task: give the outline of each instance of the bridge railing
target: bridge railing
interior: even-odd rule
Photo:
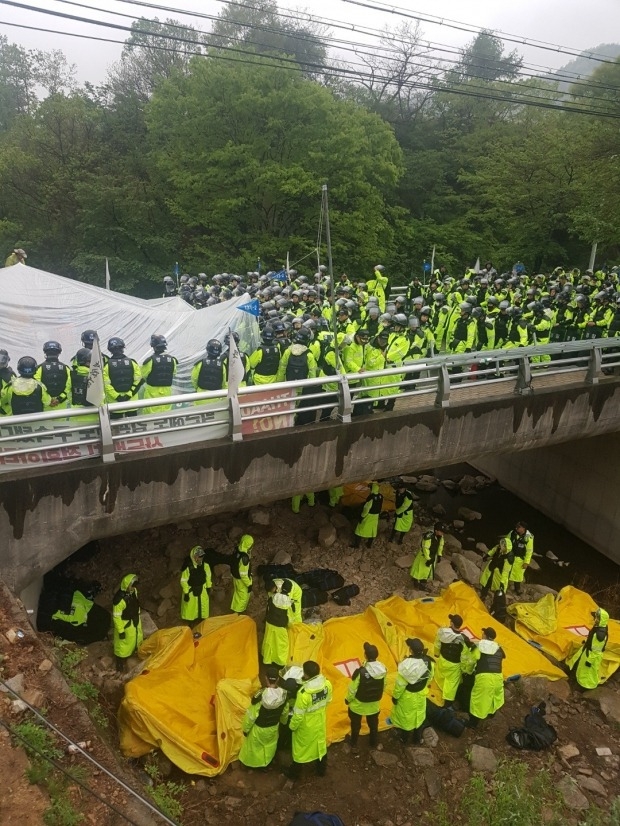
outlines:
[[[595,385],[604,375],[620,374],[620,338],[571,342],[459,354],[447,354],[425,358],[390,369],[324,377],[291,383],[287,382],[239,388],[238,394],[229,396],[227,389],[105,405],[98,408],[67,409],[0,418],[0,472],[99,457],[106,463],[122,459],[123,455],[177,446],[201,445],[212,439],[230,438],[235,441],[328,418],[346,424],[356,416],[391,407],[447,407],[455,402],[475,404],[503,393],[527,394],[543,388],[555,376],[565,377],[564,385]]]

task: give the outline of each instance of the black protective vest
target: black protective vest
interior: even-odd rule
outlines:
[[[526,549],[527,533],[521,536],[513,530],[510,535],[510,539],[512,544],[512,551],[515,557],[522,559],[525,557]]]
[[[488,343],[488,329],[486,323],[484,319],[477,320],[477,329],[478,345],[485,347]]]
[[[369,514],[380,514],[382,509],[383,502],[383,498],[382,494],[378,493],[376,494],[371,494],[369,498],[372,502],[369,510]]]
[[[117,393],[124,394],[128,393],[134,387],[134,373],[132,360],[125,357],[119,358],[111,357],[108,361],[108,373],[110,382]]]
[[[308,357],[308,349],[297,355],[292,353],[290,354],[286,368],[285,375],[287,381],[298,381],[307,379],[309,374]]]
[[[189,570],[188,583],[189,587],[192,592],[201,592],[206,581],[206,567],[204,563],[197,566],[195,566],[190,557],[185,560],[182,571]]]
[[[20,395],[13,393],[11,396],[11,414],[18,415],[43,412],[42,393],[42,387],[39,384],[30,395]]]
[[[441,538],[435,535],[434,531],[430,531],[425,534],[425,538],[430,538],[430,547],[429,549],[430,559],[434,562],[437,557],[440,541]]]
[[[218,358],[212,358],[208,357],[202,360],[200,370],[198,374],[197,381],[198,388],[205,391],[222,389],[224,377],[224,373],[223,362]]]
[[[496,341],[504,341],[507,339],[508,331],[508,326],[510,321],[510,317],[507,314],[503,316],[500,312],[497,316],[495,324],[496,330]]]
[[[52,398],[56,398],[65,392],[68,375],[68,370],[67,366],[57,361],[45,361],[40,365],[41,369],[41,381]]]
[[[152,365],[152,369],[146,379],[146,384],[150,386],[159,387],[170,387],[174,378],[175,360],[173,357],[167,354],[159,354],[151,357]]]
[[[521,344],[521,338],[519,332],[519,321],[513,320],[511,324],[508,339],[511,342],[517,344]]]
[[[460,317],[457,321],[454,330],[452,338],[452,343],[457,342],[466,341],[468,337],[468,327],[470,320],[469,316],[465,317]]]
[[[140,611],[138,598],[136,593],[128,594],[120,590],[116,592],[113,601],[114,605],[118,604],[121,600],[125,600],[125,607],[121,615],[122,619],[129,622],[134,626],[137,627],[139,623]]]
[[[620,331],[620,309],[616,309],[613,317],[609,327],[609,337],[615,337]]]
[[[458,642],[448,643],[442,642],[440,646],[440,655],[447,661],[453,663],[459,663],[461,655],[463,644],[462,642]]]
[[[427,685],[431,675],[430,668],[430,658],[424,655],[420,658],[424,661],[427,667],[427,671],[425,675],[416,682],[412,684],[407,684],[406,691],[413,693],[417,693],[423,690]]]
[[[276,374],[278,369],[281,357],[280,348],[276,345],[267,345],[263,344],[260,348],[262,352],[262,357],[259,363],[254,370],[255,373],[262,376],[271,376]]]
[[[238,550],[236,550],[231,558],[230,564],[230,568],[232,576],[236,579],[240,579],[239,565],[242,561],[246,565],[249,561],[249,558],[247,554]]]
[[[266,615],[266,622],[278,628],[286,628],[288,625],[288,614],[287,609],[275,606],[272,599],[268,600]]]
[[[475,673],[478,674],[488,673],[497,674],[502,672],[502,660],[504,657],[504,653],[501,647],[493,654],[489,654],[481,653],[480,658],[476,665]]]
[[[264,728],[272,727],[278,725],[282,714],[282,708],[287,699],[285,699],[281,705],[275,708],[265,708],[262,704],[255,722],[256,726]]]
[[[73,406],[80,407],[94,406],[86,400],[86,396],[88,385],[89,374],[84,374],[80,373],[75,369],[71,369],[71,402]]]
[[[406,509],[401,515],[402,517],[413,510],[413,501],[408,490],[403,493],[397,492],[396,497],[396,510],[399,510],[402,506],[407,498],[409,498],[409,504]]]
[[[363,666],[358,670],[359,682],[356,693],[356,699],[360,702],[376,702],[380,700],[383,694],[385,680],[383,677],[379,678],[375,678],[370,675]]]

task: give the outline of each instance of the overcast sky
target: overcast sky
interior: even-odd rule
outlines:
[[[441,15],[446,22],[457,21],[580,51],[620,39],[620,0],[470,0],[466,4],[459,0],[395,0],[400,8],[424,15]],[[0,9],[0,33],[27,48],[62,49],[78,70],[78,80],[98,83],[104,80],[108,65],[120,57],[121,46],[70,37],[65,34],[47,34],[6,25],[11,23],[90,35],[122,41],[127,35],[122,32],[3,5]],[[116,0],[80,0],[87,9],[55,0],[23,0],[41,9],[59,11],[129,25],[132,20],[99,12],[94,7],[139,16],[171,17],[207,30],[209,21],[184,16],[181,11],[170,13],[153,11]],[[379,29],[403,22],[404,18],[385,11],[376,11],[349,4],[341,0],[314,0],[306,5],[280,1],[279,6],[302,7],[318,16]],[[471,40],[474,34],[424,21],[422,25],[423,36],[432,42],[461,47]],[[507,49],[518,48],[530,65],[558,68],[572,59],[566,54],[507,43]],[[223,3],[212,0],[159,0],[160,5],[215,15],[221,12]],[[334,36],[342,37],[344,33],[334,30]],[[378,0],[366,0],[372,5]]]

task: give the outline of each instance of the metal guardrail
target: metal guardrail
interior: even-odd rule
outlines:
[[[403,406],[448,407],[456,399],[475,401],[466,391],[476,388],[475,402],[492,398],[506,388],[506,393],[525,394],[535,392],[537,381],[555,376],[565,377],[568,384],[593,385],[620,366],[620,339],[600,339],[461,354],[445,354],[380,371],[336,375],[291,383],[287,382],[239,388],[238,394],[229,397],[226,390],[178,395],[159,399],[141,399],[94,408],[68,409],[0,418],[0,472],[93,457],[111,462],[128,453],[149,452],[155,449],[201,443],[216,438],[229,438],[236,442],[256,434],[299,426],[299,414],[320,414],[346,424],[355,416],[368,412],[369,402],[381,401]],[[164,407],[157,412],[144,413],[145,408]]]

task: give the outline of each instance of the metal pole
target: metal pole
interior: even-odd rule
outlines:
[[[330,282],[331,305],[332,317],[332,329],[334,337],[334,346],[338,364],[341,366],[340,354],[337,339],[336,317],[335,306],[335,290],[331,242],[328,199],[328,188],[326,183],[322,187],[322,196],[326,227],[326,240],[328,260],[328,270]]]
[[[589,269],[594,271],[594,267],[597,249],[598,242],[594,241],[592,245],[589,263]]]

